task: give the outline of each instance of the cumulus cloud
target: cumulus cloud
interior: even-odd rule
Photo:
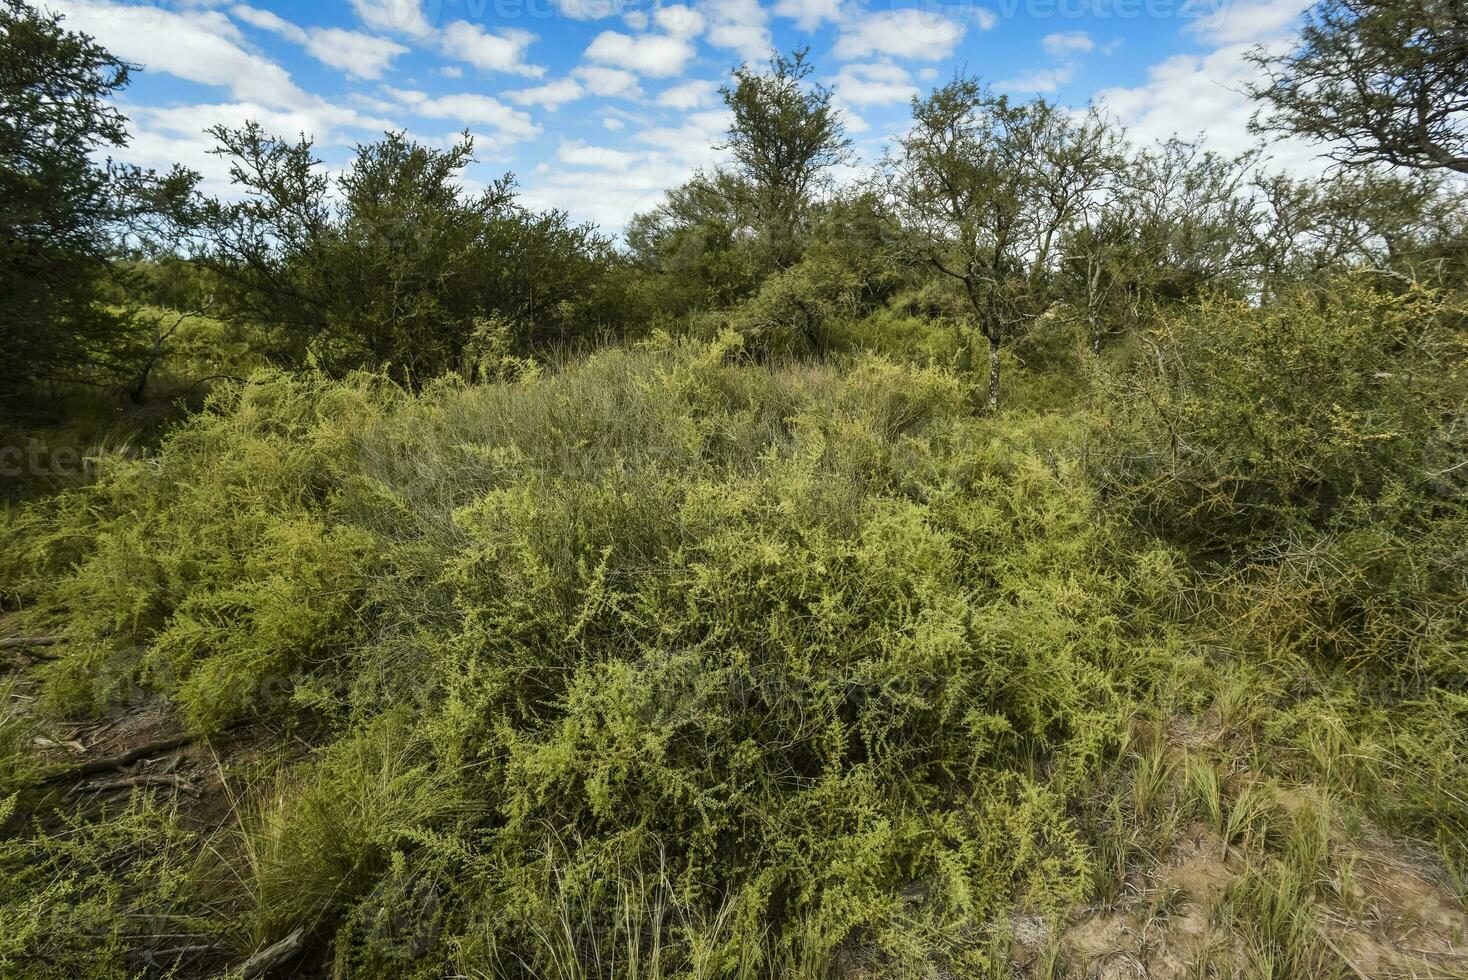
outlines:
[[[520,105],[536,105],[549,109],[554,109],[562,104],[576,100],[584,96],[587,92],[575,78],[565,77],[542,85],[506,93],[507,98]]]
[[[1094,49],[1095,43],[1085,31],[1067,31],[1047,34],[1042,41],[1042,45],[1047,54],[1059,58],[1074,54],[1089,52]]]
[[[1252,149],[1258,141],[1248,130],[1248,122],[1255,108],[1244,87],[1257,80],[1258,68],[1243,57],[1252,44],[1225,46],[1207,55],[1177,55],[1151,67],[1145,85],[1107,88],[1097,93],[1095,100],[1126,127],[1132,140],[1142,145],[1175,137],[1201,140],[1207,147],[1231,155]],[[1324,167],[1316,151],[1305,144],[1285,141],[1271,145],[1270,154],[1276,165],[1305,173],[1318,172]]]
[[[1291,30],[1299,17],[1311,4],[1311,0],[1236,0],[1220,5],[1209,14],[1190,22],[1184,30],[1206,42],[1221,45],[1268,40]]]
[[[433,33],[434,24],[441,9],[440,0],[432,0],[429,11],[425,12],[422,0],[351,0],[352,5],[363,24],[376,31],[418,39],[424,38]]]
[[[1053,93],[1070,80],[1076,68],[1072,63],[1057,66],[1028,70],[1012,78],[1000,81],[998,87],[1018,92],[1044,93]]]
[[[695,54],[693,46],[686,38],[662,34],[629,35],[613,31],[604,31],[595,38],[584,54],[591,61],[652,77],[666,77],[680,74],[687,63]]]
[[[841,0],[778,0],[773,9],[776,15],[792,20],[800,30],[811,31],[815,30],[824,22],[840,23],[841,15]]]
[[[490,126],[500,135],[509,139],[521,139],[535,136],[541,131],[528,114],[510,107],[490,96],[468,93],[431,96],[420,91],[389,88],[383,90],[400,101],[416,115],[431,119],[445,119],[467,124]]]
[[[625,0],[555,0],[555,6],[562,15],[575,20],[595,20],[621,14],[635,19],[642,11],[625,9],[629,6]]]
[[[237,5],[230,11],[234,17],[253,26],[268,31],[302,47],[319,61],[359,79],[375,79],[380,77],[396,57],[408,52],[408,48],[394,41],[374,35],[337,28],[303,28],[268,11],[244,5]]]
[[[321,103],[297,87],[287,72],[269,59],[245,49],[240,31],[222,12],[210,10],[173,11],[160,7],[128,5],[101,0],[47,0],[46,7],[66,16],[66,27],[92,35],[119,57],[156,71],[201,84],[227,88],[237,100],[257,102],[266,106],[298,108]]]
[[[596,66],[580,66],[573,73],[593,94],[601,97],[636,98],[642,94],[637,76],[630,72],[619,69]]]
[[[705,38],[711,46],[733,51],[745,60],[756,61],[768,56],[773,42],[768,26],[768,14],[757,0],[707,0],[701,7],[710,23]]]
[[[732,113],[725,109],[695,112],[688,114],[681,125],[674,127],[648,127],[636,134],[637,141],[657,147],[692,164],[706,164],[722,158],[724,152],[716,148],[725,140],[733,118]]]
[[[532,208],[563,207],[578,217],[594,221],[607,229],[619,232],[633,214],[649,210],[662,200],[666,189],[683,183],[699,168],[719,163],[727,154],[715,146],[722,141],[731,119],[726,111],[691,112],[678,127],[652,127],[635,134],[631,146],[602,147],[571,140],[561,144],[554,164],[537,169],[534,181],[528,182],[520,199]],[[609,115],[603,121],[611,131],[620,128],[621,120]]]
[[[719,84],[713,81],[693,79],[670,87],[659,93],[656,100],[659,105],[682,110],[694,109],[713,102],[718,96]]]
[[[638,158],[638,154],[612,148],[588,145],[579,141],[563,141],[558,148],[557,157],[561,162],[574,166],[619,171],[628,170]]]
[[[693,37],[703,32],[706,26],[706,20],[700,12],[688,6],[679,4],[669,4],[658,8],[654,15],[655,24],[662,30],[673,37]]]
[[[845,103],[860,106],[899,103],[908,101],[917,91],[908,70],[889,62],[868,63],[856,63],[845,65],[831,81],[839,98]]]
[[[880,55],[917,60],[939,61],[950,57],[966,32],[965,24],[937,11],[908,8],[873,11],[846,24],[836,46],[836,56],[845,59],[857,59]],[[973,18],[982,30],[993,25],[993,14],[980,8],[975,8],[980,13]]]
[[[534,77],[544,75],[544,67],[524,63],[526,49],[536,38],[531,32],[513,28],[502,29],[498,33],[485,31],[481,26],[465,21],[455,21],[447,26],[439,37],[439,46],[446,54],[482,69]]]

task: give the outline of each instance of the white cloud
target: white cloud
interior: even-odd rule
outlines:
[[[850,105],[837,101],[836,106],[842,115],[844,127],[848,133],[858,134],[870,131],[871,127],[867,120],[854,110]]]
[[[625,128],[625,122],[619,118],[612,116],[605,116],[602,120],[602,124],[605,129],[612,132],[620,131]]]
[[[507,98],[520,105],[536,105],[549,109],[554,109],[560,105],[580,98],[586,94],[586,90],[575,78],[565,77],[542,85],[506,93]]]
[[[880,55],[919,60],[937,61],[948,58],[965,35],[965,25],[938,12],[911,8],[875,11],[845,25],[836,46],[836,55],[846,60]],[[974,19],[983,30],[993,25],[993,15],[982,8],[974,8],[981,13]]]
[[[1094,49],[1095,43],[1085,31],[1067,31],[1047,34],[1042,41],[1042,45],[1047,54],[1057,58],[1072,54],[1089,52]]]
[[[527,183],[521,198],[527,206],[538,208],[554,207],[567,209],[578,219],[595,221],[605,229],[619,232],[633,214],[648,211],[663,199],[666,189],[684,183],[696,169],[719,163],[727,154],[714,147],[723,140],[730,116],[722,110],[690,113],[679,127],[647,129],[635,135],[635,146],[622,148],[595,147],[572,141],[561,145],[556,165],[537,170],[535,180]]]
[[[669,35],[676,37],[694,37],[703,32],[706,22],[702,14],[693,8],[679,4],[669,4],[658,8],[654,15],[657,26]]]
[[[527,47],[536,39],[535,35],[521,29],[507,28],[495,33],[485,31],[481,26],[465,21],[455,21],[447,26],[439,37],[439,45],[445,53],[482,69],[536,77],[544,74],[544,67],[525,64],[524,59]]]
[[[613,31],[604,31],[595,38],[585,51],[585,56],[592,61],[653,77],[665,77],[677,75],[694,55],[694,49],[687,39],[660,34],[628,35]]]
[[[47,0],[46,6],[66,16],[66,28],[90,34],[120,58],[196,83],[227,88],[237,100],[254,102],[273,107],[301,108],[322,103],[298,88],[284,69],[268,59],[245,49],[242,35],[222,12],[205,10],[173,11],[160,7],[121,4],[100,0]]]
[[[395,34],[421,40],[434,32],[434,25],[426,15],[420,0],[351,0],[352,5],[361,21],[368,27],[381,32]],[[432,4],[433,20],[437,19],[441,4],[435,0]]]
[[[727,109],[692,112],[685,117],[682,125],[675,127],[649,127],[636,134],[637,140],[669,152],[673,156],[693,164],[706,164],[722,158],[724,152],[715,148],[724,141],[733,117]]]
[[[1229,3],[1223,3],[1207,15],[1190,22],[1184,30],[1207,42],[1221,45],[1265,40],[1277,37],[1291,29],[1302,12],[1311,6],[1311,0],[1235,0]]]
[[[597,66],[580,66],[572,72],[595,95],[603,97],[628,98],[636,98],[642,95],[637,76],[624,70]]]
[[[280,17],[272,12],[244,5],[237,5],[230,10],[234,17],[256,27],[273,33],[304,48],[321,63],[343,71],[355,78],[378,79],[397,57],[408,52],[408,48],[393,41],[373,35],[337,28],[303,28]]]
[[[815,31],[823,22],[839,23],[842,15],[841,0],[778,0],[773,9],[776,15],[793,20],[802,31]]]
[[[657,103],[662,106],[685,110],[694,109],[713,102],[718,97],[719,84],[713,81],[696,79],[680,83],[664,90],[657,96]]]
[[[384,91],[398,99],[418,116],[434,119],[446,119],[468,124],[486,125],[492,127],[501,135],[511,139],[532,137],[541,131],[528,114],[507,106],[490,96],[468,93],[431,96],[423,92],[385,87]]]
[[[326,65],[342,70],[354,77],[364,79],[378,79],[397,56],[407,53],[408,49],[392,41],[367,34],[336,28],[310,30],[306,48],[311,55]]]
[[[606,147],[592,146],[579,141],[563,141],[558,148],[557,157],[561,162],[574,166],[626,172],[638,158],[638,154]]]
[[[463,69],[454,65],[446,65],[439,68],[439,72],[442,76],[453,79],[459,79],[463,77]]]
[[[1147,84],[1131,88],[1113,87],[1098,92],[1094,100],[1108,110],[1126,129],[1135,143],[1147,144],[1177,136],[1186,139],[1200,139],[1207,147],[1232,156],[1255,147],[1257,140],[1248,130],[1248,122],[1255,108],[1244,87],[1258,79],[1258,68],[1243,57],[1252,44],[1228,45],[1207,55],[1177,55],[1149,68]],[[1319,172],[1323,165],[1315,150],[1303,144],[1285,141],[1271,145],[1270,154],[1276,164],[1304,174]]]
[[[1013,78],[1000,81],[997,87],[1019,92],[1043,93],[1053,93],[1070,80],[1076,68],[1073,64],[1068,63],[1063,65],[1026,71]]]
[[[694,169],[691,165],[658,153],[651,153],[639,158],[634,166],[621,170],[568,166],[563,169],[549,168],[537,173],[535,180],[527,183],[521,195],[521,201],[531,208],[559,208],[567,210],[578,220],[589,220],[610,231],[620,231],[633,214],[649,210],[661,200],[666,189],[686,181]]]
[[[562,15],[575,20],[594,20],[601,19],[621,13],[633,16],[641,12],[635,10],[627,11],[627,0],[555,0],[555,6]]]
[[[845,65],[832,81],[836,92],[843,102],[861,106],[900,103],[908,101],[917,91],[907,70],[888,61],[868,64],[858,63]]]
[[[274,33],[296,43],[305,45],[308,35],[306,30],[272,12],[241,4],[233,7],[230,12],[236,18],[254,26]]]
[[[769,56],[773,41],[767,25],[769,15],[757,0],[706,0],[701,7],[710,25],[705,38],[712,46],[733,51],[746,61],[757,61]]]

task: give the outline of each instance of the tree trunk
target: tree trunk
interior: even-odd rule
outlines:
[[[987,407],[990,414],[997,413],[999,397],[1000,375],[1000,347],[998,339],[989,336],[988,340],[989,360],[989,374]]]

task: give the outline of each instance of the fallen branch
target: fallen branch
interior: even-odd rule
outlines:
[[[31,637],[14,637],[0,638],[0,650],[33,648],[51,646],[63,642],[63,638],[59,636],[33,636]]]
[[[125,777],[89,785],[85,789],[94,793],[109,792],[140,787],[167,787],[177,789],[195,796],[199,795],[200,789],[177,775],[171,774],[145,774]]]
[[[193,741],[195,736],[186,733],[167,737],[143,744],[118,755],[93,760],[70,767],[47,778],[46,782],[57,782],[82,778],[86,776],[123,768],[145,758],[165,753],[181,747]]]
[[[304,948],[306,940],[306,931],[304,927],[297,927],[294,931],[278,942],[255,954],[240,967],[235,975],[245,980],[251,980],[263,976],[285,964],[300,954]]]

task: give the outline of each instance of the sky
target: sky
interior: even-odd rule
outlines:
[[[817,80],[832,87],[860,166],[870,166],[910,119],[910,99],[965,71],[1018,98],[1042,97],[1076,109],[1094,102],[1141,143],[1177,135],[1232,154],[1256,144],[1246,127],[1253,108],[1244,90],[1256,71],[1243,55],[1257,45],[1286,44],[1307,4],[1301,0],[740,0],[323,0],[314,3],[207,0],[34,0],[142,69],[118,100],[131,119],[132,143],[117,157],[161,170],[179,162],[203,173],[208,192],[229,195],[227,165],[209,151],[205,127],[255,120],[276,136],[310,135],[328,167],[345,167],[355,146],[397,129],[428,145],[447,146],[466,128],[476,139],[476,161],[465,174],[471,188],[513,171],[528,207],[561,209],[616,234],[630,215],[656,206],[664,190],[719,162],[728,119],[717,89],[739,62],[761,63],[773,48],[808,47]],[[1311,167],[1309,149],[1288,144],[1271,150],[1281,168]]]

